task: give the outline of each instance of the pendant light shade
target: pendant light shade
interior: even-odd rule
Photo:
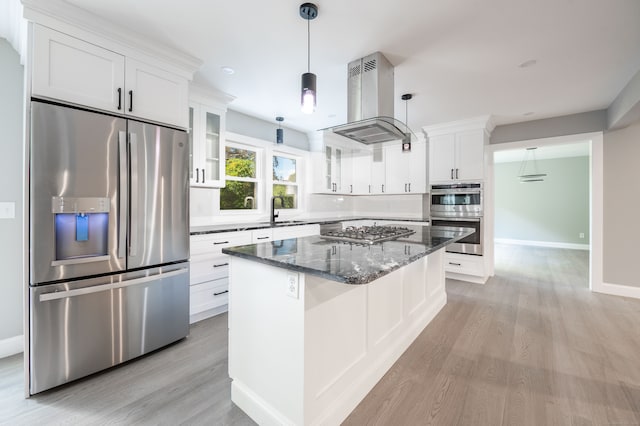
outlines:
[[[310,72],[310,20],[315,19],[319,13],[316,5],[312,3],[305,3],[300,6],[299,10],[301,18],[307,20],[308,28],[308,71],[302,74],[301,81],[301,104],[302,112],[309,115],[315,111],[316,103],[316,75]]]
[[[316,105],[316,75],[312,73],[308,72],[303,74],[302,73],[301,84],[301,98],[302,112],[306,114],[310,114],[314,112]]]
[[[278,116],[275,118],[278,123],[278,127],[276,130],[276,143],[279,144],[283,144],[284,140],[284,136],[282,126],[281,128],[281,124],[284,120],[284,117]]]

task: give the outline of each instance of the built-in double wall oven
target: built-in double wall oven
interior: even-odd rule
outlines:
[[[476,255],[483,255],[483,198],[482,183],[476,182],[469,183],[441,184],[431,186],[430,197],[430,203],[431,225],[436,226],[445,226],[475,229],[475,233],[446,247],[448,252]]]

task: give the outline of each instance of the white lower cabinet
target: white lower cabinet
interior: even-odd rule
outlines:
[[[288,226],[270,228],[261,228],[256,230],[227,232],[198,235],[192,235],[190,239],[191,248],[190,277],[190,322],[192,323],[226,312],[228,307],[229,257],[222,253],[222,248],[234,246],[315,235],[319,234],[320,226],[316,224]]]
[[[447,252],[445,256],[445,263],[444,261],[446,277],[476,283],[485,283],[488,278],[486,272],[484,256],[469,255]]]
[[[221,313],[227,311],[228,299],[229,263],[228,256],[221,252],[222,248],[252,243],[252,231],[240,231],[198,235],[193,235],[190,240],[191,248],[190,279],[190,322],[193,323]]]

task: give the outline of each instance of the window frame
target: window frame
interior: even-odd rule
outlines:
[[[226,182],[229,180],[241,182],[254,182],[256,186],[256,196],[254,200],[254,206],[257,205],[257,208],[247,209],[223,209],[220,205],[220,195],[218,198],[218,209],[221,216],[230,215],[256,215],[265,212],[264,204],[261,195],[264,191],[264,184],[265,180],[260,178],[264,174],[263,165],[264,149],[258,146],[248,144],[234,141],[227,140],[224,144],[224,149],[225,157],[224,156],[225,169],[224,180],[226,188]],[[231,176],[226,175],[226,148],[231,148],[240,149],[254,152],[256,161],[255,168],[255,178]],[[222,194],[223,187],[220,191]]]
[[[269,198],[273,197],[273,186],[278,185],[295,186],[297,191],[296,194],[296,208],[277,208],[275,209],[281,211],[283,216],[287,216],[301,213],[302,211],[301,207],[302,201],[302,189],[300,173],[300,167],[304,162],[302,157],[291,153],[278,150],[272,150],[269,155],[270,165],[268,185],[270,193],[271,193]],[[280,157],[294,160],[296,164],[296,182],[273,180],[273,161],[274,157]]]

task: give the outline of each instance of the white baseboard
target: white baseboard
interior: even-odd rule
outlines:
[[[0,358],[4,358],[23,352],[24,348],[24,335],[19,335],[13,337],[0,340]]]
[[[568,249],[583,250],[590,250],[590,245],[588,244],[563,243],[559,242],[547,242],[543,241],[523,240],[500,238],[495,238],[495,243],[508,244],[518,245],[533,246],[543,247],[558,248]]]
[[[634,287],[616,284],[602,283],[601,285],[591,291],[605,294],[640,299],[640,287]]]

